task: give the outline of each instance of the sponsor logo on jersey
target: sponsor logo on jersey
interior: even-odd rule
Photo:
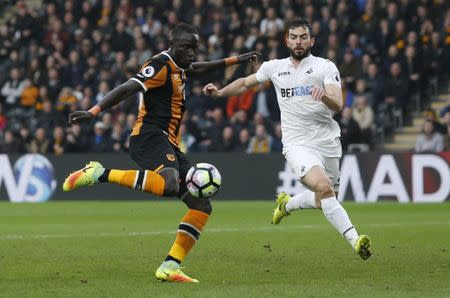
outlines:
[[[307,96],[311,94],[313,86],[311,85],[307,85],[309,86],[300,86],[292,88],[282,88],[280,89],[281,93],[281,95],[283,98],[296,96]]]
[[[289,75],[292,74],[288,71],[283,72],[278,73],[277,77],[278,75],[278,77],[283,76]]]

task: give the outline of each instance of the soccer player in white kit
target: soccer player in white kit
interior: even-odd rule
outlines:
[[[219,90],[216,86],[210,83],[203,88],[204,94],[216,97],[227,97],[240,94],[253,87],[269,79],[274,85],[281,114],[283,153],[288,163],[299,177],[299,181],[306,187],[304,191],[292,197],[283,192],[277,196],[277,206],[273,212],[272,224],[279,224],[282,219],[296,209],[320,208],[328,220],[349,243],[365,261],[372,256],[371,243],[370,238],[366,235],[359,235],[350,220],[346,211],[337,200],[337,194],[339,187],[339,161],[342,155],[340,140],[340,129],[336,121],[332,120],[332,113],[341,111],[343,107],[343,101],[339,71],[333,62],[322,58],[313,56],[310,52],[315,40],[310,34],[311,28],[307,20],[297,18],[288,22],[285,42],[290,52],[290,57],[283,59],[276,59],[264,62],[256,73],[244,78],[240,78]]]

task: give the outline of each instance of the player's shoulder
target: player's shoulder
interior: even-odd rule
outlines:
[[[324,68],[336,67],[335,63],[332,61],[328,59],[322,57],[314,56],[313,57],[314,61],[312,62],[316,65],[320,66]]]
[[[165,55],[162,53],[160,53],[152,57],[145,61],[142,67],[148,66],[159,67],[165,66],[169,60],[169,58]]]
[[[169,59],[164,55],[161,53],[154,56],[149,59],[141,66],[140,73],[146,77],[151,77],[155,74],[159,72],[166,66]]]

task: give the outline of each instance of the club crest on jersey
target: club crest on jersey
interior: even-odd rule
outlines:
[[[147,66],[142,69],[141,74],[146,78],[150,78],[155,74],[155,70],[154,67],[150,66]]]
[[[166,158],[170,161],[175,161],[175,156],[172,154],[166,154]]]

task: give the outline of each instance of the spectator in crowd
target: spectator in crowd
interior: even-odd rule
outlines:
[[[8,111],[9,110],[18,106],[20,97],[22,94],[24,87],[24,82],[21,78],[20,68],[15,67],[11,69],[9,78],[4,84],[1,90],[1,95],[4,97],[5,107]]]
[[[7,129],[4,133],[4,139],[2,143],[0,143],[0,153],[12,154],[17,153],[21,151],[20,144],[16,139],[16,138],[13,132]]]
[[[246,111],[244,110],[238,110],[233,116],[231,119],[231,121],[234,131],[238,133],[238,135],[240,131],[244,129],[250,130],[250,123],[248,119],[248,115]]]
[[[208,128],[207,131],[208,139],[212,140],[211,141],[211,145],[209,149],[213,151],[217,151],[217,149],[222,138],[222,132],[224,128],[224,127],[228,125],[228,121],[224,116],[223,112],[221,108],[218,107],[208,112],[207,113],[207,117],[210,119],[211,123]]]
[[[418,137],[416,143],[415,152],[421,153],[426,152],[440,152],[444,150],[444,139],[442,135],[434,130],[434,123],[430,120],[425,120],[422,133]]]
[[[55,126],[53,130],[53,137],[49,145],[49,153],[52,153],[56,155],[61,155],[65,152],[66,142],[66,138],[65,133],[63,127],[59,126]]]
[[[255,130],[255,135],[251,138],[249,143],[247,152],[250,153],[269,153],[271,150],[272,142],[272,138],[266,131],[266,127],[262,124],[257,124]]]
[[[22,153],[29,152],[29,145],[32,139],[30,130],[25,126],[21,126],[19,130],[19,136],[18,140],[19,144],[19,153]]]
[[[105,134],[105,125],[100,121],[99,121],[95,123],[94,128],[94,134],[91,138],[89,146],[89,151],[92,152],[99,152],[97,153],[106,152],[113,152],[111,137]]]
[[[192,88],[192,92],[189,98],[186,103],[186,108],[189,112],[192,115],[196,115],[199,117],[204,117],[206,111],[209,106],[208,104],[211,99],[202,94],[202,87],[199,83],[198,81],[195,81]]]
[[[65,120],[62,115],[55,111],[50,100],[45,100],[42,104],[42,109],[43,110],[38,113],[38,121],[37,126],[40,127],[44,128],[44,130],[48,132],[53,131],[53,128],[58,125],[64,125],[65,121]]]
[[[357,122],[353,119],[352,112],[352,107],[344,107],[340,116],[336,119],[341,129],[341,142],[343,151],[346,152],[349,144],[361,143],[360,134],[360,130]]]
[[[423,114],[424,115],[424,119],[433,122],[433,130],[441,134],[445,134],[447,131],[445,124],[441,124],[435,110],[431,108],[429,108],[425,110]]]
[[[374,97],[372,93],[367,91],[366,85],[366,81],[363,79],[359,79],[356,81],[355,90],[352,100],[352,105],[355,103],[356,99],[356,97],[361,96],[365,97],[367,102],[371,107],[374,103]]]
[[[379,74],[377,65],[375,63],[371,63],[368,67],[368,71],[365,77],[364,76],[364,81],[367,88],[367,91],[373,96],[374,100],[369,104],[373,107],[377,104],[382,102],[382,98],[384,94],[384,89],[383,91],[384,84],[382,76]]]
[[[359,127],[360,133],[360,139],[361,143],[372,145],[373,144],[372,133],[374,126],[374,113],[372,109],[368,104],[366,97],[363,95],[355,97],[355,103],[353,108],[352,115],[353,119],[355,120]]]
[[[276,123],[274,129],[274,134],[272,143],[271,148],[271,152],[282,152],[283,145],[282,144],[282,134],[281,125],[280,123]]]
[[[236,142],[235,141],[234,132],[232,127],[228,125],[226,126],[225,126],[222,132],[222,138],[215,151],[222,152],[230,152],[234,151]]]
[[[248,129],[244,128],[245,129],[240,130],[239,135],[239,139],[234,151],[237,152],[247,152],[247,151],[249,147],[250,137],[250,133]]]
[[[87,152],[89,148],[88,147],[88,143],[86,135],[82,133],[80,125],[72,125],[67,129],[66,144],[66,149],[65,151],[69,153],[74,153]]]
[[[28,145],[26,150],[30,153],[33,153],[46,154],[49,152],[50,148],[50,141],[46,136],[46,131],[41,127],[40,127],[36,129],[34,138],[31,141]]]
[[[44,1],[43,7],[37,9],[27,5],[25,1],[18,1],[15,7],[5,4],[12,16],[4,16],[5,24],[0,25],[0,103],[3,107],[3,115],[0,111],[0,126],[5,125],[3,135],[8,130],[34,135],[37,127],[44,128],[48,139],[54,138],[51,133],[55,126],[62,126],[67,144],[65,152],[88,151],[89,145],[78,147],[72,141],[82,139],[89,144],[92,139],[112,138],[113,127],[96,137],[94,126],[84,124],[79,134],[72,127],[68,127],[66,115],[71,110],[82,109],[87,110],[115,86],[131,77],[147,59],[167,48],[169,31],[180,21],[192,23],[199,29],[199,46],[197,60],[236,55],[249,50],[260,51],[268,60],[288,56],[280,38],[283,30],[283,21],[300,13],[312,23],[312,31],[318,37],[312,51],[314,55],[325,57],[339,65],[344,95],[350,107],[358,96],[365,96],[369,106],[377,111],[378,116],[375,124],[388,133],[393,129],[394,109],[402,109],[406,114],[414,99],[411,95],[419,95],[421,101],[426,106],[439,87],[448,83],[450,58],[450,11],[445,1],[355,1],[208,1],[109,1]],[[273,133],[277,145],[276,124],[280,121],[275,92],[272,86],[261,86],[247,94],[221,101],[206,100],[199,90],[205,80],[216,81],[220,86],[250,73],[255,66],[235,66],[212,74],[207,78],[195,76],[195,81],[186,81],[186,109],[191,112],[191,119],[186,119],[186,132],[194,141],[188,148],[193,151],[218,150],[225,128],[230,124],[237,139],[242,135],[242,142],[236,141],[235,151],[246,151],[246,137],[253,137],[258,123],[253,123],[254,113],[261,114],[266,131]],[[126,147],[139,102],[138,96],[131,96],[111,112],[111,120],[121,124],[123,151]],[[218,126],[211,112],[218,107],[224,111],[223,124]],[[28,141],[17,135],[17,141],[23,151]],[[119,122],[119,116],[128,119]],[[0,138],[0,146],[5,142]]]
[[[124,127],[119,123],[114,123],[112,129],[111,138],[113,146],[113,151],[116,152],[121,152],[125,151],[124,148],[124,143],[122,127]]]
[[[406,73],[408,77],[409,81],[409,86],[411,94],[419,93],[421,89],[421,82],[422,82],[420,74],[423,72],[422,65],[422,59],[417,55],[416,50],[414,46],[407,46],[405,50],[405,58],[406,56],[405,63]]]
[[[277,36],[278,32],[282,32],[284,27],[284,25],[283,21],[279,18],[278,17],[276,11],[274,7],[270,7],[266,12],[266,18],[265,18],[261,21],[260,28],[260,33],[261,35],[272,36]]]
[[[394,62],[390,67],[390,75],[387,79],[385,86],[384,103],[387,107],[390,114],[394,109],[399,108],[406,113],[409,96],[408,86],[408,82],[401,72],[401,64],[398,62]]]
[[[339,68],[342,80],[350,89],[354,89],[354,84],[356,80],[360,75],[360,67],[357,60],[356,60],[351,51],[346,51],[344,55],[343,63],[341,64]]]

